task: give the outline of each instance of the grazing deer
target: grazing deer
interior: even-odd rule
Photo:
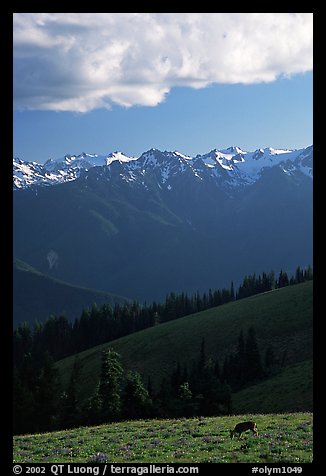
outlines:
[[[252,421],[247,421],[249,422],[245,422],[239,423],[235,426],[233,430],[230,430],[230,434],[231,440],[235,434],[236,434],[240,435],[238,437],[240,438],[243,432],[248,431],[246,430],[251,430],[254,435],[258,436],[258,433],[256,423]]]

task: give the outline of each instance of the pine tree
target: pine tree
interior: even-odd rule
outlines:
[[[57,423],[58,399],[58,380],[57,371],[54,366],[54,362],[49,353],[45,353],[44,364],[41,370],[38,380],[35,395],[36,404],[35,405],[37,410],[36,414],[37,422],[38,431],[51,430],[55,429]]]
[[[289,285],[289,279],[287,273],[281,270],[279,275],[278,284],[278,288],[281,288]]]
[[[32,349],[33,339],[31,330],[27,322],[23,322],[23,323],[19,325],[17,329],[14,330],[13,335],[13,363],[19,367],[21,366],[23,361],[26,354],[31,353]]]
[[[304,280],[306,281],[308,280],[312,280],[313,278],[313,271],[311,266],[309,265],[307,269],[304,272]]]
[[[201,392],[202,398],[198,401],[200,402],[199,411],[201,415],[217,415],[225,413],[230,409],[230,388],[226,385],[222,385],[220,381],[216,376],[215,371],[215,365],[213,359],[208,358],[203,369],[203,374],[201,382]]]
[[[145,418],[151,415],[153,405],[150,397],[148,392],[144,386],[139,373],[130,371],[127,374],[122,399],[123,411],[123,415],[126,419],[130,419]]]
[[[163,417],[168,417],[169,415],[169,405],[171,401],[171,387],[170,382],[163,378],[161,382],[159,391],[157,395],[156,402],[156,406],[158,414]]]
[[[176,412],[178,417],[182,416],[185,417],[190,417],[195,415],[196,411],[196,404],[193,399],[193,395],[191,391],[189,386],[189,382],[183,382],[179,387],[178,395],[178,399],[175,406]]]
[[[295,274],[295,281],[296,283],[300,283],[304,281],[304,273],[300,266],[299,265],[296,269]]]
[[[230,295],[230,300],[232,301],[236,300],[235,299],[234,284],[232,280],[231,284]]]
[[[78,394],[77,387],[79,383],[80,373],[80,362],[78,357],[76,355],[75,359],[74,364],[72,371],[69,385],[66,392],[63,393],[60,400],[60,416],[59,416],[61,428],[72,428],[78,425],[81,420],[81,410],[80,403],[78,398]]]
[[[99,395],[101,403],[101,409],[103,422],[115,421],[119,419],[121,414],[121,379],[123,372],[119,354],[111,349],[102,352],[102,362],[99,389]]]
[[[103,422],[102,405],[102,401],[99,395],[99,384],[98,384],[92,396],[85,403],[82,408],[82,414],[85,415],[85,424],[91,425],[96,424]]]
[[[221,292],[219,289],[216,291],[214,291],[213,296],[213,303],[214,307],[222,304],[222,299]]]
[[[34,395],[32,391],[23,381],[17,368],[14,368],[13,379],[13,430],[14,434],[24,434],[34,432],[36,429],[36,423],[35,418],[36,412]]]
[[[169,296],[168,295],[166,299],[164,312],[162,316],[162,322],[165,322],[176,319],[177,307],[177,298],[176,293],[172,292],[171,292]]]

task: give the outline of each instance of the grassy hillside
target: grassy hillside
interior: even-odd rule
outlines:
[[[312,391],[313,385],[312,379],[313,373],[312,359],[287,366],[281,373],[268,380],[233,394],[232,401],[232,409],[234,413],[250,412],[255,413],[258,407],[260,412],[274,412],[299,411],[313,408],[313,395]]]
[[[313,456],[312,413],[283,414],[252,415],[248,414],[229,417],[202,418],[163,420],[130,421],[92,427],[76,428],[72,430],[40,434],[15,436],[13,443],[13,463],[84,463],[88,462],[99,463],[234,463],[242,462],[256,463],[312,463]],[[243,434],[241,438],[230,439],[229,432],[238,422],[254,419],[257,424],[259,436],[255,437],[250,434]]]
[[[23,321],[34,323],[36,319],[41,321],[46,319],[51,314],[63,314],[70,320],[80,317],[81,311],[85,308],[91,307],[95,303],[99,304],[118,302],[124,302],[125,298],[107,293],[79,287],[48,277],[22,261],[15,259],[13,266],[14,325],[14,328]]]
[[[202,338],[205,338],[207,353],[222,360],[236,346],[240,330],[246,331],[250,326],[254,326],[261,353],[272,343],[276,355],[285,356],[285,365],[289,366],[312,359],[312,281],[300,284],[287,287],[234,302],[196,314],[150,328],[106,344],[98,346],[78,354],[81,362],[81,397],[85,398],[91,395],[98,380],[101,362],[101,351],[110,346],[121,354],[125,368],[137,370],[143,375],[145,383],[150,375],[154,386],[158,385],[162,378],[169,375],[177,362],[190,364],[198,355]],[[56,363],[64,386],[68,383],[74,361],[73,356]],[[289,376],[295,371],[295,367],[288,367]],[[298,385],[298,381],[293,380],[293,385]],[[292,406],[296,404],[292,399]],[[267,385],[266,392],[270,390]]]

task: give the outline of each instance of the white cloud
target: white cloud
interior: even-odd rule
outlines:
[[[175,86],[202,88],[213,83],[241,83],[245,84],[274,81],[280,75],[289,76],[312,69],[313,27],[313,15],[309,13],[294,14],[282,13],[15,13],[14,18],[14,106],[18,109],[41,109],[83,112],[102,107],[110,108],[114,104],[129,106],[139,105],[154,106],[163,101],[167,93]]]

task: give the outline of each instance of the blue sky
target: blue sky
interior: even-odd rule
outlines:
[[[26,160],[39,162],[81,152],[104,154],[119,150],[128,155],[137,156],[152,147],[164,150],[177,150],[192,156],[214,149],[237,145],[246,150],[254,150],[260,147],[301,148],[312,144],[312,18],[306,14],[217,14],[213,19],[201,14],[183,14],[179,17],[174,14],[14,14],[14,155]],[[257,25],[258,18],[249,15],[261,15],[258,28],[252,34],[252,24]],[[143,31],[150,32],[150,40]]]

